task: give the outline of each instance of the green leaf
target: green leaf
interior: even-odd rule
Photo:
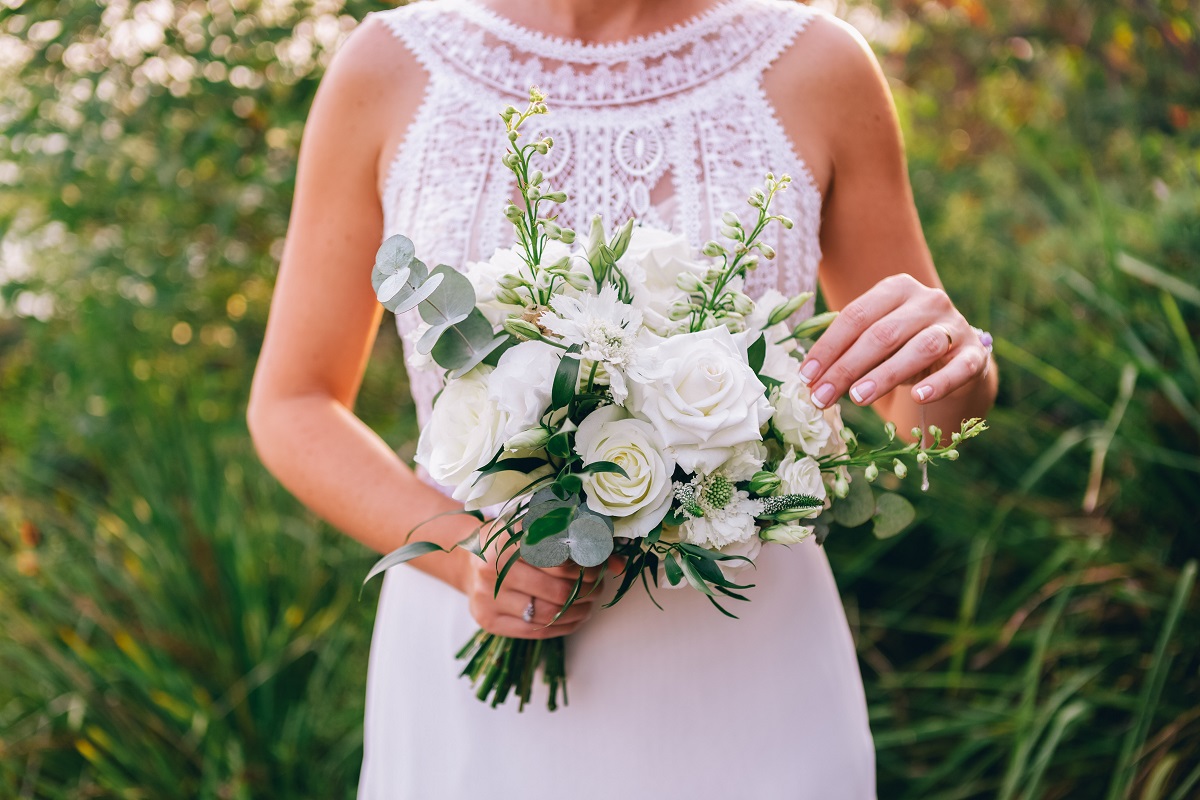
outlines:
[[[665,556],[664,563],[665,572],[668,583],[672,586],[677,586],[680,581],[684,579],[683,572],[677,561],[673,552],[670,552]]]
[[[538,468],[547,465],[545,459],[534,457],[518,457],[499,460],[477,471],[482,476],[504,471],[520,471],[526,473],[531,473]]]
[[[850,489],[847,497],[834,500],[832,507],[833,517],[836,522],[845,527],[856,527],[867,522],[875,514],[875,498],[870,486],[862,475],[858,473],[850,483]]]
[[[535,545],[545,539],[565,531],[571,523],[577,508],[574,504],[563,502],[559,507],[553,508],[538,516],[533,522],[528,524],[526,528],[525,542],[530,545]]]
[[[571,446],[569,440],[570,433],[566,431],[561,431],[552,436],[547,443],[546,448],[550,454],[560,458],[565,458],[569,456],[571,452]]]
[[[567,474],[559,478],[557,482],[559,486],[561,486],[568,496],[579,493],[582,488],[582,480],[578,474]]]
[[[477,364],[490,350],[498,345],[500,340],[489,322],[480,310],[474,308],[463,320],[445,327],[430,353],[435,362],[449,370],[457,370],[468,364]]]
[[[750,367],[756,375],[759,373],[765,360],[766,344],[765,336],[760,334],[750,346],[747,352],[748,363]]]
[[[433,327],[450,325],[462,320],[476,307],[476,296],[470,281],[461,273],[448,265],[440,265],[433,270],[430,276],[442,275],[442,280],[434,294],[419,305],[418,309],[422,319]]]
[[[551,410],[566,407],[574,397],[578,382],[578,377],[580,366],[580,358],[571,354],[579,352],[579,345],[572,345],[559,361],[552,383]]]
[[[873,530],[875,536],[880,539],[886,539],[903,531],[912,523],[915,517],[915,510],[911,503],[901,495],[890,492],[882,492],[876,498],[876,506]]]
[[[364,580],[364,584],[377,575],[394,566],[405,563],[420,556],[433,552],[450,552],[434,542],[426,541],[417,541],[404,545],[378,560],[369,572]]]
[[[487,345],[474,349],[468,357],[458,367],[448,371],[447,379],[456,379],[461,377],[480,363],[485,362],[492,353],[504,349],[502,346],[512,338],[505,333],[495,335],[494,339]]]
[[[613,551],[614,541],[612,522],[608,518],[586,511],[575,518],[568,527],[566,540],[572,560],[581,566],[586,567],[598,566],[606,561]]]
[[[624,468],[612,461],[596,461],[583,466],[582,472],[590,474],[605,473],[613,473],[621,475],[622,477],[629,478],[628,474]]]

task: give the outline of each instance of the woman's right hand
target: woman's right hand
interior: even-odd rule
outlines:
[[[519,559],[507,573],[498,594],[494,592],[497,575],[497,554],[494,548],[487,553],[487,561],[470,556],[464,586],[471,614],[484,631],[506,637],[528,639],[544,639],[565,636],[575,631],[593,612],[599,597],[599,591],[593,591],[602,568],[595,567],[584,569],[584,582],[574,603],[555,623],[549,624],[568,598],[579,575],[579,567],[570,562],[551,568],[536,568]],[[532,601],[534,618],[527,623],[522,617]]]

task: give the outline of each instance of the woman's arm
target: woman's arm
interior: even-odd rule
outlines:
[[[302,139],[292,213],[262,350],[253,381],[247,417],[252,438],[263,463],[299,500],[331,524],[381,554],[401,546],[410,529],[443,512],[463,509],[460,504],[424,483],[352,410],[382,313],[369,279],[383,230],[378,185],[381,168],[393,150],[388,132],[405,131],[424,94],[424,72],[381,23],[364,23],[338,51],[318,89]],[[570,594],[579,572],[566,565],[544,571],[519,561],[508,574],[500,593],[495,593],[496,568],[494,555],[485,562],[464,550],[424,555],[408,563],[466,593],[469,610],[481,627],[494,634],[524,638],[550,638],[571,633],[592,614],[598,595],[589,595],[600,570],[586,570],[581,599],[555,622],[550,622]],[[448,549],[479,527],[473,516],[450,514],[422,527],[412,539],[433,541]],[[532,620],[522,619],[532,604]]]
[[[998,371],[968,324],[944,292],[926,244],[911,193],[899,124],[886,80],[866,42],[852,27],[828,15],[815,17],[789,56],[791,63],[785,77],[774,76],[775,90],[789,95],[780,115],[794,140],[812,142],[810,156],[824,196],[820,282],[829,306],[842,312],[807,355],[802,368],[815,397],[827,405],[846,393],[859,405],[870,405],[905,433],[919,424],[920,405],[926,406],[926,424],[939,426],[947,436],[963,419],[985,415],[995,401]]]
[[[462,507],[424,483],[352,410],[382,313],[368,279],[382,235],[382,214],[377,189],[378,166],[389,130],[404,124],[420,102],[425,76],[382,24],[365,23],[353,33],[334,57],[315,95],[301,143],[293,207],[261,354],[254,376],[247,417],[254,444],[265,466],[303,503],[333,525],[374,550],[385,553],[399,546],[409,529],[435,514]],[[463,588],[466,553],[422,557],[414,565],[452,585]],[[469,517],[452,515],[420,530],[417,537],[437,541],[447,547],[466,536],[478,523]]]

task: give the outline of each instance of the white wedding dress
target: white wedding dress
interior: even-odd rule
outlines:
[[[477,700],[453,655],[477,628],[461,593],[409,566],[393,568],[383,582],[370,657],[360,800],[687,798],[865,800],[875,797],[874,751],[854,645],[825,552],[810,540],[794,547],[765,547],[752,574],[751,603],[729,602],[739,620],[727,619],[693,590],[658,590],[661,612],[638,587],[611,609],[600,609],[567,643],[568,705],[548,713],[539,683],[532,704],[519,714],[514,698],[496,710]],[[790,296],[814,287],[819,257],[820,192],[780,126],[762,87],[762,74],[787,47],[802,46],[805,25],[816,12],[788,0],[723,0],[698,17],[655,35],[615,44],[597,45],[551,37],[519,26],[471,0],[423,0],[378,14],[429,76],[425,98],[391,166],[384,197],[385,235],[409,235],[424,261],[459,266],[511,243],[511,229],[501,212],[513,184],[499,161],[506,145],[499,113],[507,103],[523,107],[531,84],[548,93],[551,114],[533,119],[556,143],[542,172],[571,198],[563,208],[566,223],[586,236],[588,213],[601,212],[610,226],[630,217],[685,233],[697,246],[712,237],[721,211],[749,212],[745,198],[769,170],[794,176],[775,208],[796,220],[791,232],[775,226],[766,237],[779,253],[748,276],[748,294],[776,287]],[[410,358],[411,385],[420,421],[426,419],[441,379],[435,367]],[[396,319],[402,335],[410,332],[418,317],[414,312]]]

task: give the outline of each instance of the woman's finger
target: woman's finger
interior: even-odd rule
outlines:
[[[853,343],[845,353],[826,369],[818,381],[811,385],[813,402],[820,408],[827,407],[853,387],[861,387],[865,375],[879,367],[910,344],[914,338],[920,338],[922,330],[928,326],[932,316],[921,307],[904,306],[876,321]],[[946,344],[946,335],[942,334],[942,345]]]
[[[940,322],[926,326],[918,331],[892,356],[869,371],[849,388],[848,394],[854,402],[860,405],[868,405],[899,386],[923,374],[947,355],[951,348],[952,336],[950,324]]]
[[[564,604],[572,591],[578,577],[578,568],[571,579],[551,576],[547,571],[533,567],[523,562],[517,562],[504,579],[503,586],[521,594],[532,596],[560,607]],[[585,581],[579,591],[581,596],[591,590],[594,582]]]
[[[812,386],[822,378],[827,368],[836,362],[862,335],[871,325],[900,306],[916,281],[908,274],[898,274],[886,278],[843,308],[833,322],[806,354],[800,369],[801,380]]]
[[[504,614],[524,619],[525,612],[532,601],[534,612],[531,624],[542,626],[549,625],[562,608],[562,604],[558,605],[504,588],[496,600],[499,610]],[[567,611],[553,624],[566,625],[580,622],[587,618],[594,610],[594,601],[577,599]]]
[[[985,349],[976,343],[955,348],[954,356],[943,367],[917,383],[911,390],[912,398],[921,405],[941,399],[969,382],[981,374],[988,364],[989,356]]]

